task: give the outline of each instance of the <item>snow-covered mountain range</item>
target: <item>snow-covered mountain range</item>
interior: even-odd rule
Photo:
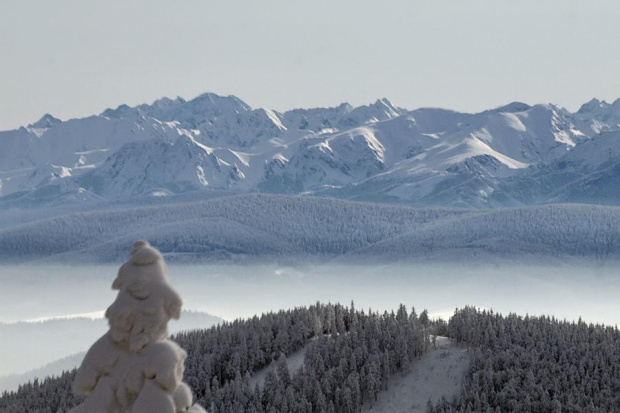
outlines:
[[[265,109],[254,109],[236,97],[207,93],[190,100],[165,98],[135,107],[123,105],[94,116],[62,122],[49,114],[29,126],[0,133],[0,205],[32,206],[128,199],[137,196],[164,196],[200,190],[223,191],[232,193],[259,192],[312,195],[410,204],[487,208],[563,202],[620,204],[620,157],[620,99],[611,104],[593,99],[574,113],[552,104],[531,106],[517,102],[475,114],[428,108],[409,111],[382,99],[367,106],[353,107],[347,103],[333,108],[296,109],[283,113]]]

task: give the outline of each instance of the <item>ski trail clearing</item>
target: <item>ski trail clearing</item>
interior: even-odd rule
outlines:
[[[469,364],[470,358],[466,350],[455,345],[449,337],[437,337],[435,349],[431,348],[425,355],[411,363],[409,370],[391,375],[388,384],[388,390],[380,392],[376,401],[371,408],[370,403],[366,400],[361,412],[370,413],[398,413],[402,412],[415,413],[424,413],[429,399],[436,403],[443,395],[449,400],[460,391],[463,376]]]
[[[291,375],[295,374],[297,371],[303,364],[309,342],[301,349],[286,356],[286,363]],[[252,375],[249,381],[251,388],[258,384],[262,390],[266,376],[268,372],[274,370],[276,367],[276,362],[272,362],[271,364],[256,372]]]

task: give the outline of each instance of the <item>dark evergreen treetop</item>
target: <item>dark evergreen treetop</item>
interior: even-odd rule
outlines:
[[[458,412],[572,412],[603,413],[620,411],[620,333],[618,329],[602,325],[587,324],[580,319],[576,322],[561,321],[554,318],[510,315],[505,316],[469,307],[456,311],[449,324],[449,334],[458,341],[467,344],[473,353],[470,369],[466,375],[462,393],[450,403],[444,401],[427,411],[431,413]]]

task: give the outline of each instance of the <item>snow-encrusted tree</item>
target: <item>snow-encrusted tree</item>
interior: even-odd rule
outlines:
[[[182,380],[187,353],[175,343],[168,339],[167,321],[179,318],[182,305],[181,298],[168,282],[165,263],[161,253],[145,241],[138,241],[133,244],[130,259],[121,266],[111,288],[119,291],[116,299],[106,312],[110,328],[89,350],[75,378],[73,389],[76,394],[87,396],[84,402],[69,413],[147,413],[206,412],[203,408],[196,404],[192,406],[192,394],[189,388]]]

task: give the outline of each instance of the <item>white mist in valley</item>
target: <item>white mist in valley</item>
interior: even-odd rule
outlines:
[[[400,303],[420,309],[426,308],[433,315],[448,319],[456,307],[473,305],[504,313],[514,312],[523,315],[548,315],[562,319],[575,320],[581,317],[586,321],[611,325],[620,324],[620,277],[616,268],[581,266],[551,267],[507,264],[487,267],[470,265],[325,265],[301,267],[254,266],[178,266],[171,268],[171,275],[190,308],[208,312],[227,319],[252,316],[267,311],[313,303],[317,301],[349,303],[353,300],[358,308],[371,308],[377,310],[392,310]]]
[[[263,312],[311,304],[317,301],[349,303],[353,300],[357,308],[390,311],[400,303],[420,311],[425,308],[433,315],[448,318],[458,306],[473,305],[503,313],[515,312],[521,315],[549,315],[560,319],[575,320],[582,316],[584,321],[611,325],[620,324],[620,278],[615,267],[595,267],[584,265],[538,266],[506,264],[489,266],[428,264],[424,265],[314,265],[282,266],[275,264],[237,265],[169,265],[170,281],[182,295],[187,309],[203,312],[229,320],[249,317]],[[5,266],[0,267],[0,376],[24,372],[86,349],[91,341],[106,330],[105,320],[86,322],[84,316],[97,316],[113,301],[114,293],[110,287],[118,269],[115,265],[70,266],[66,265],[42,266],[27,265]],[[214,322],[213,318],[185,316],[187,321],[181,328],[198,328]],[[43,321],[52,317],[63,318],[62,331],[58,331],[59,320]],[[37,320],[37,325],[16,322]],[[83,318],[71,320],[72,316]]]

